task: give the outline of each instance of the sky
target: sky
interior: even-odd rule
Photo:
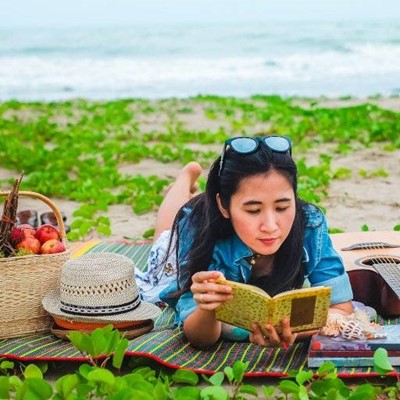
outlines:
[[[324,21],[395,20],[400,21],[400,0],[246,0],[105,0],[0,0],[0,27],[41,27],[105,26],[145,24],[158,23],[204,22],[269,21],[293,21],[297,20]]]

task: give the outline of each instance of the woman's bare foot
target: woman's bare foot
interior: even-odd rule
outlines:
[[[154,239],[157,239],[162,232],[171,228],[175,217],[179,209],[194,196],[198,188],[198,184],[197,180],[203,170],[199,163],[195,162],[190,162],[184,166],[179,173],[174,183],[169,187],[162,203],[159,208],[155,228]]]
[[[197,181],[198,177],[200,176],[202,172],[202,168],[200,164],[196,162],[192,161],[185,165],[180,172],[180,175],[187,175],[189,179],[190,183],[190,186],[189,190],[191,195],[193,196],[195,194],[199,187],[199,183]]]
[[[176,183],[178,181],[183,181],[183,182],[187,181],[189,188],[190,198],[192,198],[199,189],[199,184],[197,181],[198,177],[202,174],[202,168],[200,164],[196,162],[192,161],[185,165],[180,171],[175,181],[169,185],[164,189],[164,197]]]

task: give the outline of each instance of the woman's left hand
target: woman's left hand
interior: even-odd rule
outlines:
[[[282,328],[282,333],[278,334],[274,327],[270,324],[266,324],[264,328],[268,335],[264,335],[260,328],[258,324],[253,324],[253,331],[250,335],[250,341],[253,343],[268,347],[281,347],[288,348],[292,346],[297,337],[297,333],[293,333],[291,329],[289,318],[282,318],[281,324]]]

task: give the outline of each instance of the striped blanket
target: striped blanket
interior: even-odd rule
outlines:
[[[286,376],[289,371],[307,368],[307,358],[308,342],[298,342],[288,350],[281,348],[265,348],[249,343],[221,341],[206,350],[198,350],[190,346],[180,329],[173,325],[174,313],[172,309],[166,308],[155,322],[154,330],[130,341],[126,355],[134,357],[144,357],[152,359],[163,365],[174,368],[186,368],[199,373],[212,374],[219,371],[223,371],[226,366],[230,366],[236,361],[250,362],[245,376]],[[23,361],[84,361],[85,357],[69,342],[58,339],[50,333],[17,338],[0,340],[0,358],[5,358]],[[146,265],[147,256],[150,248],[150,243],[136,243],[101,241],[91,241],[83,244],[75,245],[73,249],[73,258],[89,252],[97,252],[108,251],[126,255],[134,261],[136,268],[143,269]],[[372,368],[350,367],[337,368],[341,378],[367,377],[375,375]],[[390,324],[395,321],[385,321]]]

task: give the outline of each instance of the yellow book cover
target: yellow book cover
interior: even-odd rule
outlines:
[[[296,289],[283,292],[271,297],[264,290],[252,285],[222,279],[217,281],[218,283],[228,285],[233,288],[233,299],[226,302],[216,309],[216,318],[221,321],[252,331],[252,323],[258,323],[262,331],[266,323],[272,324],[279,334],[281,331],[281,326],[280,321],[286,316],[290,318],[292,332],[297,332],[317,329],[323,327],[326,323],[330,302],[331,288],[321,286]]]

